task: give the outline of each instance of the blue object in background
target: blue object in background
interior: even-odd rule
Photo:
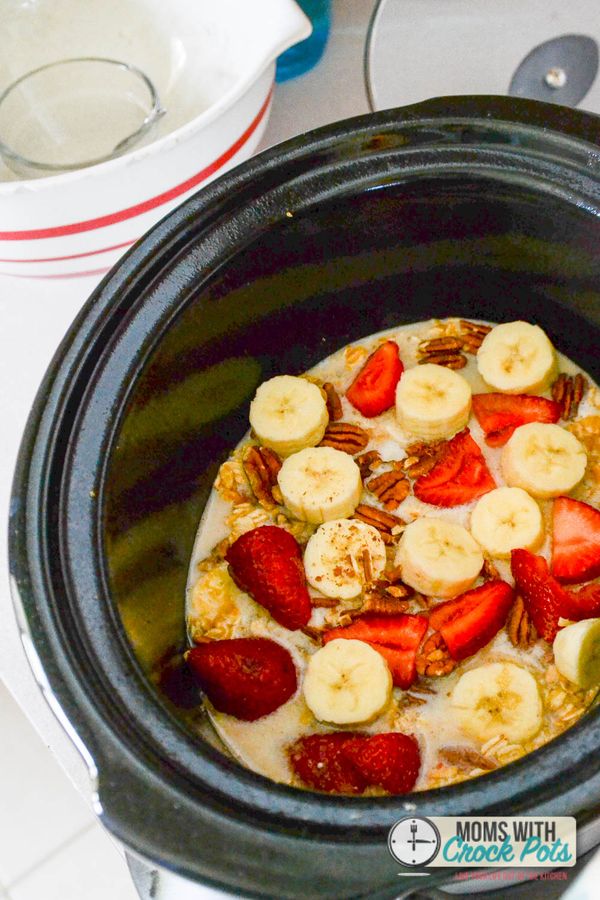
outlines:
[[[320,59],[325,48],[329,34],[331,5],[330,0],[297,0],[299,5],[311,20],[313,27],[313,32],[308,38],[293,46],[282,54],[277,60],[276,81],[281,82],[297,76],[312,68]]]

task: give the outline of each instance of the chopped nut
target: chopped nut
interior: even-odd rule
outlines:
[[[500,578],[500,575],[495,565],[489,558],[485,558],[481,574],[485,579],[490,580],[496,580]]]
[[[342,418],[343,413],[340,399],[337,392],[334,387],[330,382],[325,382],[323,385],[323,390],[326,396],[326,404],[330,422],[337,421]]]
[[[282,499],[277,484],[277,476],[282,464],[280,459],[274,451],[266,447],[249,446],[245,451],[243,457],[243,467],[253,492],[261,506],[265,509],[274,509]]]
[[[356,425],[340,422],[338,423],[330,423],[327,427],[323,438],[319,446],[331,447],[338,450],[354,455],[364,449],[369,442],[369,435],[365,430]]]
[[[537,639],[537,632],[525,607],[523,599],[518,595],[508,615],[506,627],[509,638],[514,647],[529,648]]]
[[[448,442],[444,440],[428,443],[424,441],[420,441],[413,443],[406,448],[406,457],[402,462],[402,467],[405,473],[411,478],[415,479],[429,472],[435,465],[442,456],[445,451]]]
[[[394,539],[392,531],[397,526],[406,524],[403,520],[396,516],[366,504],[360,504],[356,509],[353,517],[375,527],[380,533],[385,544],[389,544],[393,543]]]
[[[497,763],[489,758],[478,752],[464,747],[442,747],[439,751],[439,755],[445,762],[463,769],[467,769],[478,768],[486,770],[492,770],[497,768]]]
[[[427,702],[425,698],[416,695],[410,692],[405,692],[402,697],[401,701],[403,705],[423,705]]]
[[[301,628],[301,632],[311,639],[317,643],[322,643],[323,629],[308,625]]]
[[[382,502],[386,509],[393,510],[407,497],[410,492],[410,482],[404,473],[396,469],[385,473],[372,479],[366,483],[366,488],[376,496]]]
[[[389,584],[393,585],[397,583],[402,581],[402,570],[401,566],[393,566],[390,570],[385,573],[385,577]]]
[[[416,667],[418,675],[433,677],[444,676],[451,673],[457,664],[450,656],[448,649],[442,636],[439,632],[434,632],[425,642],[421,647],[417,655],[416,662]]]
[[[484,325],[477,323],[470,322],[466,320],[460,320],[462,342],[464,351],[471,354],[476,354],[480,347],[486,335],[492,330],[490,326]]]
[[[376,451],[369,451],[356,457],[355,461],[359,467],[363,480],[369,476],[373,470],[379,464],[382,462],[380,454]]]
[[[462,368],[466,365],[467,361],[466,357],[461,353],[462,345],[462,341],[460,337],[447,336],[443,336],[425,340],[420,342],[417,349],[418,360],[419,364],[432,363],[454,369]]]
[[[311,596],[311,603],[313,607],[318,608],[332,608],[337,606],[340,601],[336,598],[331,598],[323,596]]]
[[[371,556],[369,551],[367,547],[365,547],[362,552],[362,562],[364,578],[364,584],[370,584],[373,579],[373,574],[371,562]]]
[[[432,688],[428,686],[421,683],[418,683],[410,688],[413,693],[432,695],[436,695],[437,692]]]
[[[561,408],[561,418],[566,421],[574,418],[577,414],[580,403],[588,386],[587,380],[580,372],[575,376],[571,376],[561,373],[552,385],[552,398]]]

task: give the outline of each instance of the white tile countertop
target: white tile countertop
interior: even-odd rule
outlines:
[[[46,704],[34,680],[20,644],[9,593],[7,554],[7,516],[14,463],[30,406],[47,367],[64,334],[98,281],[97,277],[50,280],[0,277],[0,419],[3,424],[0,436],[0,670],[1,679],[88,804],[92,801],[87,768]],[[91,831],[94,821],[87,805],[75,795],[61,800],[60,772],[51,776],[44,769],[53,764],[26,721],[19,722],[19,714],[9,694],[0,690],[0,722],[11,731],[8,762],[0,755],[0,900],[4,897],[3,889],[8,887],[11,900],[30,900],[42,896],[64,900],[84,896],[73,892],[73,877],[70,888],[53,856],[69,838],[73,861],[87,848],[92,856],[101,852],[95,842],[107,839]],[[363,56],[366,31],[374,0],[334,0],[332,31],[324,57],[310,73],[276,87],[271,116],[261,150],[291,136],[338,119],[369,111],[363,77]],[[50,785],[33,829],[29,823],[39,804],[35,786]],[[122,894],[111,890],[111,898],[129,900],[130,894],[125,887]],[[15,784],[10,785],[6,766],[17,772]],[[52,871],[56,877],[51,890],[47,884]],[[36,854],[40,865],[30,871]],[[47,869],[49,857],[57,871]],[[22,803],[22,818],[15,812]],[[36,747],[29,752],[31,741]],[[94,844],[93,855],[88,845]]]

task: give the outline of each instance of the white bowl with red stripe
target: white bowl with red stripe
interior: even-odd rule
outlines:
[[[49,177],[27,180],[0,180],[0,274],[37,278],[73,277],[106,272],[126,250],[154,224],[190,194],[251,155],[264,132],[272,98],[276,56],[310,33],[311,24],[293,0],[174,0],[170,11],[179,6],[179,22],[186,20],[182,13],[190,12],[190,32],[198,28],[200,36],[210,35],[224,67],[230,66],[228,77],[216,69],[214,85],[208,85],[208,94],[218,97],[198,115],[169,132],[169,103],[162,99],[168,111],[154,140],[122,156],[98,165]],[[209,67],[202,72],[204,91],[211,76]],[[172,121],[177,121],[178,111],[174,109]],[[194,91],[194,83],[185,88]]]

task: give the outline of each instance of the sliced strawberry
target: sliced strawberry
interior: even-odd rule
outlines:
[[[559,404],[542,397],[526,395],[510,395],[498,393],[473,394],[472,401],[472,410],[486,436],[486,443],[493,447],[499,447],[504,445],[517,427],[532,422],[555,423],[560,419],[561,409]]]
[[[246,721],[253,721],[276,710],[295,693],[297,686],[296,668],[290,654],[281,644],[266,638],[238,638],[209,642],[197,645],[186,656],[186,660],[203,690],[216,709]]]
[[[600,574],[600,512],[586,503],[563,496],[556,499],[553,505],[553,542],[551,567],[553,575],[562,581],[575,583],[589,580]]]
[[[364,416],[370,418],[376,416],[390,408],[394,405],[396,387],[404,369],[400,359],[398,345],[393,341],[389,340],[380,346],[367,360],[346,392],[346,396],[350,403]]]
[[[383,788],[391,794],[405,794],[412,790],[419,774],[421,760],[419,746],[414,737],[400,733],[379,733],[371,736],[361,742],[350,743],[344,747],[344,754],[349,757],[369,785],[375,785]]]
[[[494,489],[496,484],[488,468],[481,450],[466,428],[448,442],[440,459],[428,473],[418,478],[414,485],[414,494],[422,501],[439,507],[453,507],[467,503]]]
[[[568,593],[550,573],[546,559],[523,549],[515,549],[511,555],[511,567],[517,590],[522,597],[528,612],[539,635],[548,642],[552,643],[558,631],[558,620],[564,614],[564,610],[569,601]]]
[[[434,608],[430,615],[429,622],[432,627],[441,633],[453,659],[458,661],[473,655],[490,641],[504,624],[514,599],[514,591],[510,585],[500,580],[493,580],[486,583]]]
[[[423,616],[402,614],[397,616],[387,616],[367,615],[363,616],[351,625],[328,630],[323,637],[323,644],[335,639],[355,639],[367,642],[386,659],[392,675],[394,685],[406,689],[412,685],[416,678],[416,657],[419,646],[428,626],[427,619]]]
[[[361,793],[369,786],[378,786],[393,794],[402,794],[411,791],[419,774],[420,764],[420,753],[418,743],[413,737],[399,733],[384,733],[372,735],[348,732],[335,732],[327,734],[313,734],[300,738],[287,748],[288,756],[292,769],[305,784],[317,790],[340,793]]]
[[[417,678],[416,661],[418,646],[413,649],[408,650],[404,650],[375,643],[367,642],[386,660],[391,674],[394,686],[399,687],[404,690],[408,690],[415,682]]]
[[[367,785],[367,780],[343,752],[344,748],[363,742],[363,736],[349,732],[335,732],[328,734],[314,734],[299,738],[287,749],[289,761],[294,772],[305,784],[317,790],[341,793],[362,793]]]
[[[324,643],[338,638],[355,639],[405,650],[410,650],[419,645],[421,639],[427,628],[427,619],[422,616],[404,614],[389,616],[382,616],[374,614],[362,616],[350,625],[331,629],[325,632],[323,638]]]
[[[600,584],[593,582],[583,587],[576,591],[565,590],[563,599],[561,603],[560,613],[564,618],[578,621],[582,619],[600,617]]]
[[[250,594],[254,600],[266,608],[278,623],[291,630],[299,629],[308,623],[312,613],[310,597],[307,589],[301,550],[295,538],[283,528],[265,525],[244,533],[227,550],[226,557],[233,578],[240,588]]]

